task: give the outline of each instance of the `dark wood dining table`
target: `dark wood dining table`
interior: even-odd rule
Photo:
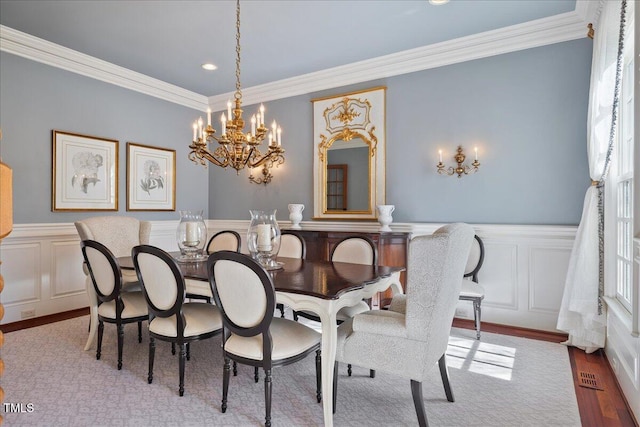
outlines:
[[[341,308],[355,305],[363,299],[371,298],[377,293],[391,288],[394,294],[403,293],[399,274],[406,269],[402,267],[376,266],[318,260],[309,260],[278,257],[277,261],[283,264],[281,269],[269,271],[275,287],[277,301],[299,311],[310,311],[317,314],[321,320],[322,342],[322,385],[324,422],[325,426],[333,426],[332,400],[333,390],[332,386],[337,340],[336,314]],[[179,252],[172,253],[185,278],[204,281],[208,281],[206,261],[190,262],[178,262]],[[120,257],[118,261],[122,269],[134,269],[131,257]]]

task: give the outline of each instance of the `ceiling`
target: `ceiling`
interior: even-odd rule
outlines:
[[[243,89],[341,66],[502,28],[573,12],[583,0],[492,0],[451,0],[447,5],[435,6],[426,1],[304,0],[273,0],[255,1],[241,1],[241,80]],[[235,89],[235,1],[221,1],[27,1],[0,0],[0,24],[104,61],[207,97],[230,93]],[[204,71],[200,65],[211,61],[219,67],[216,71]]]
[[[527,0],[510,1],[454,0],[442,6],[435,6],[426,1],[362,1],[313,0],[255,1],[241,1],[241,77],[243,86],[253,86],[448,40],[572,11],[576,4],[575,0]],[[9,1],[1,0],[0,5],[0,24],[9,27],[203,95],[209,96],[232,91],[235,86],[235,1]],[[200,65],[211,61],[219,67],[216,71],[204,71]]]

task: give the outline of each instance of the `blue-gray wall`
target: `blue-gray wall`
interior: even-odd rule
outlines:
[[[305,203],[304,220],[310,220],[313,214],[313,194],[312,99],[382,85],[387,87],[386,203],[395,205],[394,222],[437,222],[464,221],[473,223],[516,224],[554,224],[571,225],[579,223],[585,191],[589,184],[586,150],[586,123],[592,42],[586,38],[356,85],[270,102],[266,105],[268,119],[275,118],[282,124],[286,163],[273,171],[274,181],[266,187],[250,184],[244,173],[239,180],[233,172],[212,168],[210,172],[209,216],[216,219],[249,218],[248,209],[278,209],[278,219],[287,219],[287,203]],[[480,170],[477,174],[460,178],[437,175],[438,148],[443,150],[444,163],[451,166],[457,145],[462,145],[472,161],[474,145],[479,147]],[[253,112],[254,105],[245,109]]]
[[[14,169],[14,223],[48,223],[69,222],[91,216],[115,214],[112,212],[51,212],[52,129],[119,140],[119,214],[152,220],[179,219],[179,212],[126,212],[126,142],[132,142],[159,147],[176,149],[176,209],[208,209],[208,180],[207,170],[188,161],[188,143],[192,136],[191,124],[198,113],[188,108],[66,71],[2,52],[0,56],[0,124],[3,133],[0,155]]]
[[[287,203],[305,203],[304,221],[313,215],[313,188],[312,99],[382,85],[387,86],[387,178],[386,182],[387,204],[395,204],[394,222],[437,222],[464,221],[474,223],[537,224],[578,224],[584,195],[589,182],[586,154],[586,121],[592,41],[585,39],[567,42],[275,101],[267,102],[267,121],[276,118],[282,124],[286,163],[273,171],[274,181],[266,186],[249,183],[247,170],[236,176],[235,171],[210,166],[207,171],[187,160],[192,121],[201,113],[174,104],[5,53],[0,53],[0,124],[4,135],[1,146],[3,160],[14,168],[15,223],[67,222],[103,213],[51,213],[51,129],[112,138],[120,141],[119,213],[154,220],[179,218],[177,212],[126,212],[126,141],[177,149],[177,209],[204,209],[208,219],[249,219],[248,209],[278,209],[278,219],[288,219]],[[462,145],[471,156],[475,145],[480,148],[480,172],[460,179],[436,174],[437,149],[445,151],[445,162],[450,166],[456,145]],[[256,106],[244,106],[248,113]]]

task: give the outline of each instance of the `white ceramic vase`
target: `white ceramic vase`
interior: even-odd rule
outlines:
[[[301,229],[300,223],[303,217],[302,213],[304,209],[304,204],[289,204],[288,206],[289,214],[289,218],[292,224],[290,229],[297,230]]]
[[[392,231],[390,225],[392,222],[392,213],[396,207],[393,205],[377,205],[378,216],[378,220],[381,225],[379,231],[384,232]]]

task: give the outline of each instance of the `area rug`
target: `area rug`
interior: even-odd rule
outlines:
[[[237,377],[231,377],[228,411],[223,414],[220,409],[222,386],[222,362],[220,336],[192,344],[191,357],[186,366],[184,397],[178,397],[178,358],[171,354],[170,344],[157,341],[153,384],[147,384],[148,356],[148,335],[143,326],[143,344],[137,343],[137,325],[125,325],[125,339],[122,371],[117,370],[116,326],[106,323],[101,361],[96,359],[95,350],[82,351],[87,337],[88,315],[34,328],[7,333],[2,351],[5,368],[2,384],[5,394],[2,412],[6,426],[258,426],[264,425],[264,389],[262,380],[256,384],[253,379],[253,368],[240,365]],[[423,383],[423,393],[428,420],[431,426],[580,426],[580,421],[567,349],[559,344],[483,332],[481,341],[474,340],[475,331],[453,328],[447,354],[455,403],[447,402],[436,364],[429,380]],[[409,382],[379,371],[374,379],[369,378],[367,369],[355,367],[352,378],[346,375],[346,366],[341,365],[334,426],[417,426]],[[323,426],[322,406],[315,401],[315,357],[311,356],[297,363],[273,369],[273,426]]]

